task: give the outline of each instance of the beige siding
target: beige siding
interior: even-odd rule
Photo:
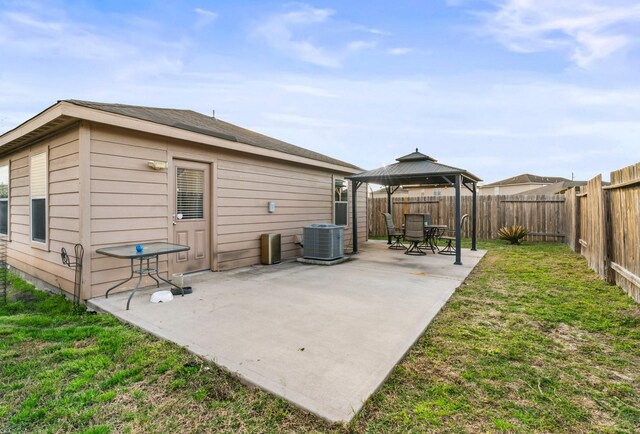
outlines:
[[[149,168],[147,164],[150,160],[167,160],[166,144],[152,136],[132,133],[119,129],[97,125],[93,125],[91,130],[90,177],[90,210],[91,214],[90,225],[91,248],[90,253],[92,260],[91,277],[93,297],[103,295],[106,289],[130,276],[129,261],[104,256],[96,253],[99,248],[119,245],[168,240],[168,171],[156,171]],[[163,276],[167,277],[168,264],[166,256],[161,258],[159,266]],[[137,281],[137,277],[117,290],[127,290],[134,286]],[[155,283],[147,277],[142,285]]]
[[[189,159],[213,164],[212,218],[213,222],[212,268],[223,270],[260,263],[260,235],[264,233],[281,233],[283,260],[301,256],[302,251],[294,242],[294,236],[302,237],[302,228],[308,224],[333,221],[333,176],[345,175],[288,163],[223,151],[210,147],[108,127],[94,126],[92,130],[91,167],[92,258],[93,296],[101,295],[110,286],[129,276],[129,267],[127,261],[108,259],[94,253],[97,248],[111,245],[159,240],[173,240],[169,219],[174,207],[169,189],[173,182],[168,178],[174,171],[155,171],[147,167],[147,162],[153,160],[170,161],[174,158]],[[360,240],[364,242],[366,235],[366,196],[361,189],[360,200],[361,208],[359,220]],[[276,202],[276,213],[267,213],[267,203],[272,200]],[[351,220],[346,230],[346,239],[351,243]],[[168,270],[166,259],[160,265],[161,270]]]
[[[260,263],[260,235],[264,233],[279,233],[282,237],[282,259],[290,259],[301,255],[302,251],[294,242],[294,236],[302,237],[303,227],[311,223],[332,222],[333,180],[331,173],[300,167],[293,167],[284,163],[229,156],[221,156],[218,162],[217,183],[217,199],[218,265],[221,270]],[[268,213],[267,208],[268,201],[275,201],[277,210],[273,213]]]
[[[507,195],[526,194],[527,191],[539,188],[550,184],[527,183],[527,184],[506,185],[493,187],[491,186],[481,186],[478,188],[479,194],[484,195]]]
[[[10,265],[51,285],[60,288],[69,293],[73,293],[74,271],[61,264],[60,251],[63,246],[73,253],[73,245],[79,242],[79,231],[78,128],[72,127],[46,140],[13,154],[4,161],[10,160],[10,240],[8,244],[8,260]],[[31,153],[37,153],[48,151],[48,249],[35,246],[31,243],[30,228],[29,165]]]
[[[85,238],[85,262],[87,273],[82,298],[102,296],[107,288],[130,276],[129,261],[106,257],[95,252],[101,247],[157,241],[174,241],[170,215],[174,212],[172,188],[173,165],[169,170],[152,170],[147,163],[152,160],[172,162],[174,158],[210,163],[212,182],[211,269],[223,270],[260,263],[260,235],[264,233],[281,233],[283,260],[301,256],[302,251],[295,243],[295,237],[302,237],[303,227],[312,223],[333,222],[333,177],[347,175],[293,163],[258,157],[134,131],[92,123],[82,127],[75,127],[11,156],[11,208],[9,257],[12,265],[50,284],[72,293],[74,272],[60,263],[59,248],[64,247],[71,251],[74,244]],[[29,153],[48,149],[49,177],[49,251],[34,247],[30,240]],[[359,241],[365,241],[367,232],[366,190],[363,186],[359,191]],[[171,267],[168,257],[162,257],[159,266],[161,273],[167,278]],[[349,222],[345,232],[346,244],[351,244],[351,206],[349,206]],[[269,201],[276,201],[276,213],[268,213],[267,205]],[[132,288],[137,278],[118,289],[122,291]],[[147,278],[142,285],[153,284]],[[90,164],[79,167],[81,160]],[[80,188],[80,181],[90,189]],[[84,146],[79,153],[79,142]],[[81,197],[87,199],[80,205]]]

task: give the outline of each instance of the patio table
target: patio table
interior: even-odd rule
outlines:
[[[168,284],[181,290],[182,296],[184,296],[184,292],[183,288],[176,285],[160,276],[158,268],[159,256],[161,255],[191,250],[189,246],[162,242],[153,242],[144,244],[119,246],[96,249],[97,253],[112,257],[124,259],[130,259],[131,274],[127,279],[113,286],[106,291],[105,298],[108,298],[109,292],[132,279],[136,274],[139,275],[138,282],[132,290],[127,302],[126,309],[129,310],[130,301],[141,284],[142,278],[145,274],[152,278],[156,283],[158,288],[160,284],[159,279]],[[155,258],[155,265],[152,269],[150,262],[151,258]],[[137,246],[142,246],[142,251],[137,251]]]
[[[429,224],[425,224],[425,243],[432,251],[434,253],[439,249],[437,245],[437,240],[441,234],[445,232],[448,227],[447,225]]]

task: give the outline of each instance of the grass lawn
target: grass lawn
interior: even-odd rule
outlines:
[[[540,243],[511,246],[494,241],[479,244],[490,251],[381,388],[348,427],[332,426],[264,392],[244,385],[232,376],[176,346],[157,339],[105,315],[77,314],[65,299],[34,291],[21,280],[13,278],[6,306],[0,302],[0,432],[78,432],[97,433],[120,432],[393,432],[640,432],[640,308],[620,289],[606,284],[587,268],[585,261],[562,244]]]

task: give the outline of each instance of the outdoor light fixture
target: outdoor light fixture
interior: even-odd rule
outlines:
[[[168,162],[164,161],[148,161],[148,166],[155,170],[159,170],[168,169]]]

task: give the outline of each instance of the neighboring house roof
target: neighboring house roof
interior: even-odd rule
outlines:
[[[276,139],[191,110],[149,107],[84,101],[71,99],[60,101],[30,120],[0,136],[0,146],[4,148],[12,142],[1,140],[12,132],[20,129],[34,119],[59,105],[70,104],[81,107],[141,120],[213,137],[275,151],[308,159],[345,167],[356,170],[362,169],[352,164]],[[68,115],[64,114],[58,118],[57,126],[67,125],[70,118],[84,118],[78,114]],[[2,150],[13,149],[22,145],[30,137],[19,136],[20,140],[15,140],[15,145]],[[35,138],[36,133],[31,132]]]
[[[417,151],[396,159],[397,163],[392,164],[376,169],[348,176],[347,178],[356,181],[381,184],[382,185],[409,185],[414,184],[427,185],[451,185],[454,181],[454,175],[462,175],[463,182],[476,182],[481,181],[481,179],[463,169],[438,163],[435,159]]]
[[[574,187],[580,187],[586,185],[588,181],[563,181],[533,189],[522,193],[523,194],[539,195],[558,194],[564,193],[567,190]],[[603,181],[602,184],[605,185],[611,184]]]
[[[488,184],[481,186],[481,188],[491,187],[512,185],[527,184],[551,184],[566,181],[571,181],[566,178],[560,177],[553,177],[541,176],[529,174],[522,174],[513,177],[501,180]]]

